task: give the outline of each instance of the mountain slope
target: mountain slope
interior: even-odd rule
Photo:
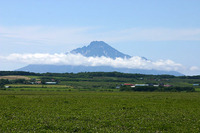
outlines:
[[[160,75],[166,74],[169,75],[182,76],[184,75],[180,73],[175,71],[169,71],[151,70],[138,69],[120,68],[116,68],[109,66],[81,66],[63,65],[28,65],[28,66],[21,68],[15,71],[26,71],[38,73],[44,73],[48,72],[55,73],[66,73],[66,72],[70,73],[87,72],[111,72],[115,71],[125,73],[136,73],[143,74]]]
[[[90,43],[90,45],[82,47],[83,48],[78,48],[71,51],[70,53],[75,54],[79,54],[77,53],[84,55],[82,56],[91,57],[89,56],[95,57],[99,57],[103,56],[108,57],[114,59],[118,57],[123,58],[129,58],[132,56],[125,54],[122,53],[110,46],[106,43],[102,41],[94,41]]]

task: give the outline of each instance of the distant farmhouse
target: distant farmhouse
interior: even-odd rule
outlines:
[[[133,88],[136,87],[140,87],[149,86],[160,87],[158,86],[168,87],[172,87],[172,85],[166,84],[167,85],[161,84],[157,85],[159,84],[133,84],[129,83],[125,83],[121,85],[124,86],[129,86]]]
[[[56,82],[45,82],[45,84],[50,85],[54,85],[58,83]]]

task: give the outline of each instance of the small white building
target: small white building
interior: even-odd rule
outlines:
[[[53,85],[57,84],[57,82],[45,82],[45,84]]]
[[[120,86],[116,86],[116,89],[120,89]]]
[[[135,84],[135,86],[150,86],[147,84]]]
[[[159,85],[152,85],[155,87],[159,87]]]

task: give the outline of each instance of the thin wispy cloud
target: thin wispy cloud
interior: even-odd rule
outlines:
[[[66,43],[70,44],[76,43],[80,43],[80,40],[86,40],[87,36],[88,37],[86,33],[87,31],[91,30],[91,27],[85,27],[65,28],[54,28],[50,27],[34,26],[32,26],[27,27],[0,27],[0,41],[4,41],[8,43],[12,42],[13,43],[17,42],[18,44],[23,43],[21,44],[26,44],[28,45],[36,43],[40,43],[48,45],[54,45]]]
[[[185,40],[200,40],[200,29],[196,28],[192,29],[181,29],[159,28],[135,28],[116,30],[105,31],[101,31],[101,28],[95,27],[79,27],[69,28],[57,27],[57,28],[37,26],[21,27],[2,27],[1,25],[0,30],[0,41],[15,43],[21,44],[19,43],[26,44],[40,43],[48,45],[67,44],[74,44],[78,43],[89,42],[93,40],[103,40],[107,42],[133,41],[164,41]]]
[[[179,29],[161,28],[129,28],[131,29],[126,29],[118,31],[113,31],[113,34],[109,33],[107,34],[112,35],[112,38],[114,41],[115,37],[119,37],[118,40],[119,41],[123,40],[138,41],[173,41],[177,40],[186,41],[193,41],[200,40],[200,29]]]

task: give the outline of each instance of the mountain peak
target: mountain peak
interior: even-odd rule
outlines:
[[[91,49],[95,48],[93,49],[99,49],[99,51],[102,50],[106,50],[113,49],[115,48],[113,48],[109,45],[103,41],[93,41],[86,47],[89,48],[93,48]],[[117,49],[115,49],[115,50],[116,50]]]
[[[107,44],[103,41],[92,41],[89,46],[110,46]]]
[[[121,58],[130,58],[131,56],[124,54],[115,49],[106,43],[102,41],[93,41],[87,46],[83,46],[85,47],[75,49],[70,52],[70,53],[77,54],[79,54],[77,53],[84,55],[82,56],[91,57],[99,57],[103,56],[115,59],[116,58],[120,57]]]

